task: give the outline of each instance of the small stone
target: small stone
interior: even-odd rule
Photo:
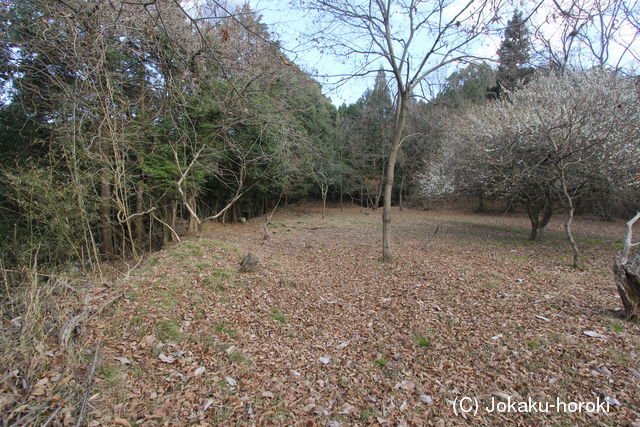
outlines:
[[[330,363],[331,363],[331,357],[329,356],[323,356],[319,358],[319,360],[322,364],[326,365]]]
[[[432,396],[428,395],[420,395],[419,398],[420,401],[425,404],[431,404],[433,403],[433,399]]]
[[[605,366],[603,365],[602,365],[595,367],[593,370],[597,373],[606,377],[610,377],[612,376],[612,372]]]
[[[413,393],[415,389],[415,383],[411,382],[412,381],[403,380],[403,381],[395,385],[394,389],[401,389],[409,393]]]
[[[585,335],[594,338],[606,339],[607,338],[606,336],[601,334],[594,331],[588,330],[586,330],[582,332]]]
[[[609,395],[608,393],[604,392],[602,393],[604,401],[611,406],[619,406],[622,404],[614,397]]]
[[[243,259],[240,264],[239,272],[248,272],[250,273],[258,271],[258,266],[259,260],[258,256],[252,253],[248,253]]]

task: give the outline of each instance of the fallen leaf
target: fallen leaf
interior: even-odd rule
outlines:
[[[207,399],[204,404],[203,407],[203,411],[205,411],[216,401],[213,399]]]
[[[394,389],[401,389],[409,393],[413,393],[415,389],[415,383],[412,382],[407,380],[403,380],[403,381],[395,385]]]
[[[172,356],[168,356],[164,354],[161,354],[158,356],[161,361],[165,363],[171,363],[175,362],[176,359]]]
[[[125,357],[114,357],[114,360],[116,360],[120,362],[125,365],[129,365],[132,363],[131,360]]]
[[[345,403],[342,407],[339,412],[339,414],[346,415],[351,415],[356,413],[357,411],[357,409],[352,405],[348,403]]]

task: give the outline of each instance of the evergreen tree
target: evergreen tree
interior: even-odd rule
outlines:
[[[381,199],[383,187],[383,176],[387,161],[387,155],[391,140],[392,121],[394,112],[393,105],[384,72],[380,70],[377,74],[373,88],[366,90],[356,104],[341,109],[344,120],[341,126],[343,135],[348,135],[344,143],[349,154],[348,161],[352,171],[359,181],[361,190],[360,198],[368,206],[378,207]]]
[[[504,91],[510,92],[522,86],[527,83],[533,73],[533,69],[529,65],[531,44],[529,38],[529,32],[521,12],[515,11],[504,32],[504,37],[498,50],[499,62],[497,73],[497,85],[489,90],[489,97],[494,98],[498,98],[502,96]]]
[[[449,108],[460,108],[468,104],[480,104],[486,101],[487,88],[496,86],[496,73],[486,62],[476,64],[470,64],[465,67],[453,72],[446,80],[446,84],[436,99],[438,104]]]
[[[393,115],[393,107],[391,98],[384,71],[383,70],[379,70],[376,76],[373,89],[368,94],[366,101],[366,106],[370,114],[383,121],[389,120]]]

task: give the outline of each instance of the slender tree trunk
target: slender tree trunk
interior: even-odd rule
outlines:
[[[340,182],[340,209],[342,213],[343,211],[343,180],[341,175]]]
[[[321,185],[321,192],[323,204],[322,216],[322,220],[326,218],[326,201],[329,187],[327,183],[326,185]]]
[[[403,193],[405,178],[404,173],[403,175],[400,183],[399,196],[399,207],[400,211],[403,211],[404,210],[403,201]]]
[[[136,187],[136,207],[135,214],[136,212],[135,223],[135,236],[136,244],[141,248],[144,244],[143,240],[144,224],[143,216],[142,214],[143,210],[144,184],[141,178]]]
[[[567,188],[566,181],[563,168],[561,171],[561,176],[563,192],[567,205],[567,216],[565,222],[565,229],[573,254],[573,267],[576,268],[579,266],[579,250],[576,242],[573,235],[572,230],[572,225],[574,214],[575,209],[572,198],[569,193]]]
[[[393,141],[389,158],[387,165],[386,176],[384,187],[384,202],[382,219],[383,223],[382,248],[384,262],[393,262],[393,254],[391,244],[391,211],[392,193],[396,163],[399,150],[402,139],[402,133],[404,129],[406,110],[406,100],[408,97],[408,93],[399,93],[398,111],[395,125]]]
[[[169,228],[164,224],[162,224],[162,228],[163,242],[164,245],[168,244],[172,238],[172,234]],[[170,202],[165,201],[162,208],[162,214],[164,222],[169,223],[170,217]]]
[[[231,207],[231,216],[232,214],[231,221],[232,223],[236,223],[238,220],[238,216],[237,203],[233,203],[235,204]]]
[[[573,252],[573,267],[576,268],[579,266],[579,250],[576,242],[573,235],[572,230],[572,223],[574,216],[574,212],[575,208],[573,206],[569,206],[567,214],[567,217],[565,221],[565,230],[571,247]]]
[[[110,256],[114,256],[114,249],[111,225],[111,187],[109,182],[106,178],[101,180],[100,187],[100,193],[102,201],[101,211],[102,223],[100,229],[102,247],[105,255]]]
[[[195,235],[199,234],[200,230],[200,221],[198,217],[194,215],[189,211],[188,234]],[[189,205],[195,212],[196,208],[196,199],[195,194],[191,193],[187,196]]]
[[[375,203],[374,208],[376,211],[379,207],[380,203],[380,199],[381,199],[384,186],[384,181],[381,181],[379,185],[378,184],[377,193],[375,199]]]
[[[481,213],[485,212],[484,200],[483,193],[484,192],[480,191],[478,193],[478,203],[477,212]]]
[[[268,240],[270,235],[269,234],[269,229],[270,219],[271,219],[269,215],[265,215],[264,217],[263,228],[263,240]]]
[[[172,229],[176,231],[177,213],[178,201],[175,199],[171,201],[170,220],[168,222]],[[170,231],[170,237],[172,242],[176,242],[177,238],[174,233]]]

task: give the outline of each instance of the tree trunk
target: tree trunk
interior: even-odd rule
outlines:
[[[573,252],[573,267],[577,268],[579,264],[579,251],[575,240],[573,236],[571,228],[575,210],[572,198],[569,193],[567,188],[566,181],[564,173],[564,168],[561,171],[561,177],[563,192],[568,209],[567,212],[567,217],[565,221],[565,229],[571,248]]]
[[[199,234],[200,230],[200,222],[199,218],[190,211],[189,212],[188,228],[187,232],[191,235],[195,235]],[[196,199],[195,194],[188,194],[187,198],[190,207],[195,211],[196,209]]]
[[[634,320],[639,317],[640,307],[640,254],[631,254],[631,249],[640,243],[632,243],[633,230],[633,226],[640,218],[640,211],[632,219],[627,222],[627,231],[623,248],[619,254],[614,259],[613,271],[615,275],[616,283],[623,305],[625,318],[629,320]]]
[[[136,212],[135,223],[135,237],[136,243],[140,248],[144,245],[143,239],[144,225],[143,216],[142,214],[144,205],[143,201],[144,193],[144,183],[141,179],[136,186],[136,207],[135,214]]]
[[[168,226],[162,223],[163,239],[163,244],[166,245],[171,241],[172,237],[172,233]],[[164,222],[168,223],[170,216],[170,204],[167,200],[162,207],[162,214]]]
[[[263,240],[268,240],[269,238],[269,229],[270,217],[269,215],[265,215],[265,219],[263,223]]]
[[[628,262],[622,262],[620,256],[617,256],[614,262],[613,270],[615,275],[616,284],[623,306],[625,318],[628,320],[633,320],[638,319],[640,311],[640,255],[636,254]]]
[[[534,202],[526,201],[527,212],[531,222],[531,230],[529,240],[536,241],[540,241],[544,228],[548,225],[553,213],[553,207],[550,201],[547,201],[542,208]],[[539,218],[541,209],[543,212],[543,217]]]
[[[403,193],[405,177],[403,173],[403,175],[400,183],[399,196],[399,207],[400,211],[403,211],[404,210],[403,201]]]
[[[177,214],[178,201],[175,199],[171,201],[170,221],[168,221],[169,224],[174,231],[176,230]],[[174,232],[170,231],[170,235],[171,239],[172,242],[176,242],[178,241],[177,237]]]
[[[322,219],[325,219],[326,215],[326,201],[328,193],[329,186],[327,185],[323,185],[325,186],[321,186],[322,200],[323,202]]]
[[[384,184],[382,181],[379,186],[378,184],[378,188],[375,200],[374,210],[377,210],[379,206],[381,197],[382,197],[382,192]]]
[[[238,216],[237,203],[233,203],[235,204],[231,207],[231,216],[232,214],[231,221],[232,223],[236,223],[238,219]]]
[[[573,267],[576,268],[579,266],[579,250],[571,230],[574,213],[574,208],[572,204],[568,209],[567,216],[565,223],[565,230],[571,247],[573,252]]]
[[[480,191],[478,193],[478,203],[477,212],[481,213],[485,212],[484,200],[483,193],[484,192]]]
[[[342,213],[343,211],[343,181],[341,176],[340,181],[340,209]]]
[[[100,193],[102,201],[101,211],[102,223],[100,229],[102,247],[104,254],[109,257],[114,255],[114,249],[112,232],[111,227],[111,189],[110,184],[107,179],[102,179],[100,185]]]
[[[404,127],[406,111],[406,102],[409,94],[400,92],[398,99],[398,110],[395,124],[394,135],[389,159],[387,164],[386,177],[384,185],[384,202],[382,220],[383,224],[382,242],[383,262],[393,262],[393,256],[391,242],[391,211],[392,193],[396,163],[399,150],[402,139],[402,134]]]

